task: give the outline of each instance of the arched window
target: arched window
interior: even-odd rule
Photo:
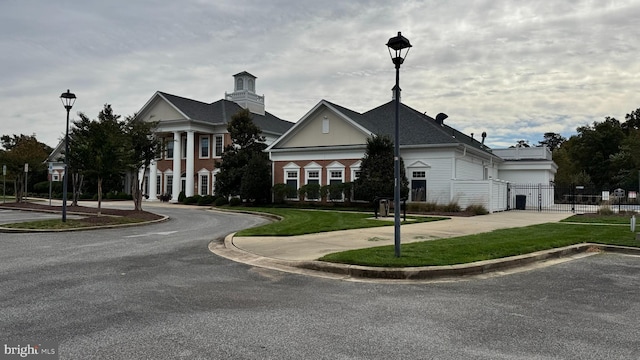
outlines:
[[[243,90],[243,80],[242,78],[238,78],[236,81],[237,85],[236,83],[236,90]]]
[[[255,92],[255,88],[254,81],[253,79],[249,79],[248,81],[248,85],[249,89],[248,90],[252,92]]]

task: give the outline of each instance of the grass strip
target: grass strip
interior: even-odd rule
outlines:
[[[401,258],[394,257],[394,246],[385,246],[354,250],[326,255],[319,260],[324,261],[368,266],[389,267],[405,267],[451,265],[507,257],[572,245],[586,242],[639,247],[640,241],[635,240],[635,233],[630,232],[628,228],[620,226],[599,226],[575,224],[549,223],[519,228],[502,229],[491,232],[468,236],[405,244],[401,246]]]
[[[385,226],[393,226],[395,222],[387,220],[374,220],[371,213],[359,213],[328,211],[295,209],[287,208],[250,208],[251,211],[261,212],[279,216],[284,220],[275,222],[254,228],[243,230],[237,233],[236,236],[291,236],[332,231]],[[407,217],[407,223],[414,223],[448,219],[444,217]]]
[[[67,219],[66,223],[58,219],[43,220],[6,224],[2,225],[2,227],[18,229],[43,230],[49,230],[68,229],[89,227],[111,225],[115,225],[135,223],[143,222],[145,220],[141,219],[128,217],[109,217],[105,220],[98,223],[83,221],[83,219]]]
[[[606,215],[586,214],[581,215],[574,215],[568,218],[561,220],[561,222],[569,222],[578,223],[593,224],[597,223],[602,224],[618,224],[622,225],[625,224],[629,225],[630,221],[631,215],[621,214]],[[638,219],[640,222],[640,217]]]

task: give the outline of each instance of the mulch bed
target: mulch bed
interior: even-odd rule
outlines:
[[[109,215],[133,218],[139,219],[145,221],[157,220],[162,218],[162,216],[152,213],[144,211],[126,210],[121,209],[101,208],[101,215]],[[110,223],[110,216],[97,216],[98,209],[93,207],[77,206],[67,206],[67,213],[97,214],[95,215],[90,215],[82,219],[83,222],[88,222],[96,224],[106,224]],[[0,206],[11,208],[28,210],[52,212],[62,212],[62,206],[53,206],[37,203],[14,203],[0,204]]]

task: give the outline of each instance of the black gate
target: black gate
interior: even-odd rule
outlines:
[[[556,211],[566,212],[587,213],[597,212],[602,207],[608,207],[615,212],[632,210],[636,211],[640,210],[637,197],[638,193],[634,190],[614,189],[604,191],[591,187],[577,185],[571,186],[562,186],[539,184],[519,184],[509,183],[508,188],[508,209],[515,210]]]

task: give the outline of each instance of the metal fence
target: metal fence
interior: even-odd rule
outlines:
[[[510,183],[507,190],[508,210],[515,210],[558,211],[582,213],[595,212],[602,207],[608,207],[615,211],[640,211],[640,204],[637,198],[637,191],[621,189],[604,190],[582,186],[562,186],[538,184],[516,184]]]

